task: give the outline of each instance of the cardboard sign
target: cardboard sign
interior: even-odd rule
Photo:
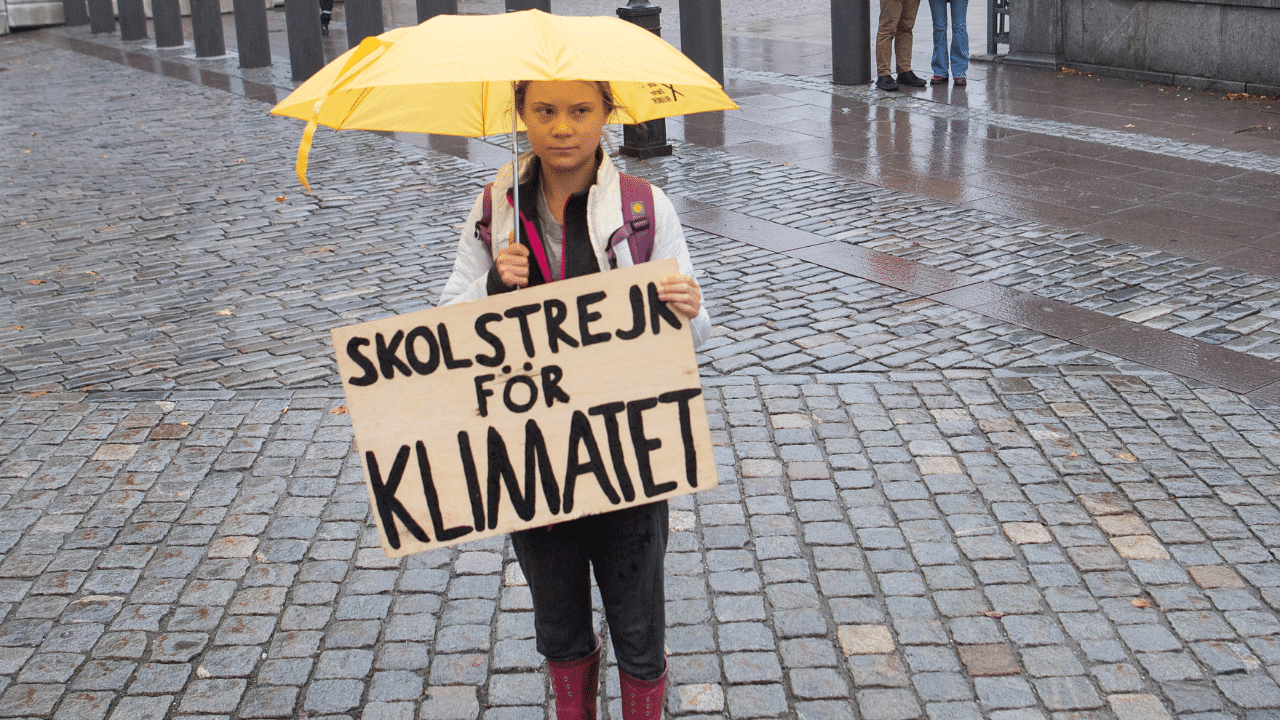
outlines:
[[[657,299],[655,282],[679,271],[675,260],[664,260],[333,330],[332,336],[355,435],[385,551],[393,557],[674,497],[715,486],[718,481],[688,319]]]

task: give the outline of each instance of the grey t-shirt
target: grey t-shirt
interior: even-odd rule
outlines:
[[[542,243],[552,277],[547,280],[561,280],[564,236],[563,224],[555,221],[553,212],[549,206],[542,188],[539,183],[538,200],[538,224],[542,239]]]

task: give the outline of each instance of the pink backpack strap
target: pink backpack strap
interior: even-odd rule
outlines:
[[[650,261],[655,241],[654,200],[652,187],[646,180],[630,175],[620,173],[620,189],[623,225],[614,232],[609,241],[608,253],[611,265],[616,266],[616,245],[624,241],[628,242],[633,263],[638,264]]]
[[[485,185],[483,193],[482,217],[477,221],[475,231],[477,236],[481,241],[486,251],[493,260],[491,224],[492,222],[492,192],[493,182]]]

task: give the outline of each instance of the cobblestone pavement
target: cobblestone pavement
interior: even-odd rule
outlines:
[[[836,239],[1060,301],[1270,360],[1279,356],[1280,280],[1094,235],[1067,231],[999,214],[962,207],[899,191],[830,175],[805,167],[731,155],[723,151],[690,145],[682,147],[681,162],[658,162],[665,186],[690,198],[828,238]],[[708,177],[734,176],[732,184],[707,183]]]
[[[0,717],[147,719],[279,718],[485,720],[543,717],[549,694],[533,644],[528,594],[504,538],[388,561],[380,550],[325,336],[330,327],[428,306],[448,271],[456,225],[490,171],[461,159],[370,135],[319,133],[310,175],[320,194],[303,196],[291,174],[298,124],[266,116],[263,104],[17,39],[0,40],[0,178],[0,288]],[[700,354],[721,486],[674,501],[668,575],[671,716],[686,718],[1097,720],[1272,720],[1280,715],[1279,410],[1268,404],[701,231],[688,232],[717,329]],[[1222,282],[1257,300],[1274,291],[1209,270],[994,215],[950,211],[935,200],[681,143],[677,159],[628,166],[688,198],[972,274],[1013,268],[996,280],[1034,290],[1099,287],[1096,309],[1139,300],[1105,297],[1129,273],[1152,267],[1147,289],[1217,313]],[[607,718],[620,718],[615,675],[607,673]]]

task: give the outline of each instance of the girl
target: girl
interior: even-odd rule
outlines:
[[[602,598],[619,671],[624,719],[661,718],[667,669],[665,654],[664,559],[668,533],[668,509],[666,500],[512,534],[512,543],[532,596],[537,648],[547,659],[555,693],[557,720],[595,720],[601,647],[592,625],[589,573],[593,572]],[[616,106],[608,83],[580,81],[518,82],[515,87],[515,107],[527,128],[532,151],[519,157],[520,215],[537,229],[535,237],[521,237],[521,244],[493,240],[487,249],[479,231],[483,217],[490,216],[490,228],[512,228],[514,211],[509,200],[514,175],[511,163],[499,170],[491,190],[488,214],[484,195],[478,198],[464,227],[453,271],[442,293],[441,305],[611,269],[608,239],[623,223],[619,172],[600,147],[604,124]],[[659,298],[690,319],[696,345],[709,336],[710,324],[693,271],[682,229],[671,203],[658,188],[653,188],[654,241],[651,259],[677,258],[680,272],[658,283]],[[615,261],[619,267],[634,264],[629,252],[621,250]]]

